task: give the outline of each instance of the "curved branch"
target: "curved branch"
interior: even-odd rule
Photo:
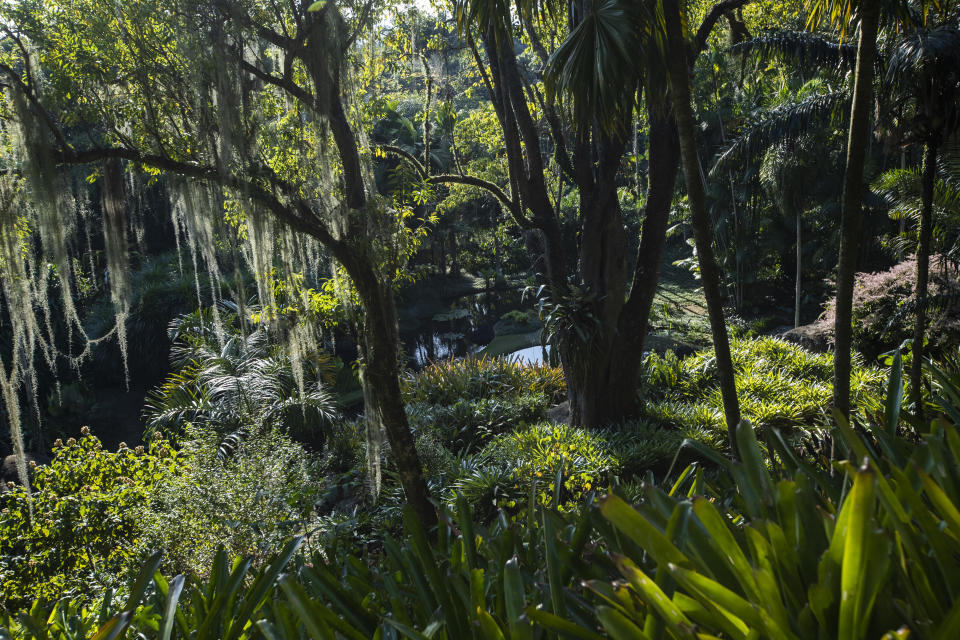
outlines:
[[[754,0],[722,0],[714,5],[705,16],[697,32],[691,45],[690,54],[688,64],[692,67],[696,59],[705,49],[709,35],[718,20],[726,13],[741,8]]]
[[[275,195],[255,182],[223,173],[215,167],[174,160],[164,156],[143,153],[136,150],[119,147],[89,149],[80,151],[70,150],[53,152],[56,163],[73,165],[94,163],[113,158],[126,160],[172,173],[181,176],[215,183],[236,189],[265,207],[279,220],[294,230],[313,237],[327,248],[335,258],[347,255],[347,244],[336,239],[305,201],[298,199],[286,204]]]
[[[520,205],[515,201],[509,198],[505,192],[494,183],[478,177],[461,174],[444,174],[429,176],[421,162],[413,155],[401,148],[394,145],[380,145],[378,148],[385,153],[396,155],[410,164],[421,178],[430,184],[460,184],[477,187],[486,191],[495,197],[508,211],[518,225],[524,229],[531,228],[532,222],[523,216]]]
[[[428,175],[424,166],[414,155],[395,145],[379,145],[378,148],[385,153],[398,156],[405,160],[414,168],[421,179],[427,179]]]
[[[460,184],[477,187],[486,191],[498,199],[508,211],[518,226],[523,229],[533,228],[533,223],[523,215],[519,205],[510,199],[502,189],[492,182],[474,176],[450,174],[442,174],[429,177],[426,181],[431,184]]]

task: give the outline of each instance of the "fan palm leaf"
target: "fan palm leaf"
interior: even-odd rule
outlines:
[[[284,351],[271,343],[265,331],[258,330],[244,336],[231,325],[224,330],[228,337],[221,346],[216,342],[211,325],[205,324],[203,314],[198,313],[182,318],[171,326],[171,334],[178,337],[171,354],[177,369],[159,388],[150,394],[145,411],[147,421],[151,429],[179,430],[187,422],[203,422],[221,433],[238,432],[272,421],[293,433],[304,434],[317,441],[315,431],[329,426],[339,415],[336,400],[330,388],[335,368],[331,356],[319,353],[305,356],[303,377],[295,375],[290,358]]]
[[[587,13],[550,58],[547,65],[546,86],[548,93],[571,110],[575,122],[581,127],[591,127],[595,122],[606,123],[620,122],[624,115],[631,112],[635,93],[628,88],[636,86],[642,73],[644,58],[652,52],[651,37],[660,31],[653,28],[655,15],[647,2],[637,2],[629,0],[601,0],[593,3]]]

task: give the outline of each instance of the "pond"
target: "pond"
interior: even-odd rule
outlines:
[[[521,308],[521,295],[518,288],[505,287],[445,295],[436,290],[419,290],[406,294],[399,304],[400,332],[410,366],[415,369],[419,369],[434,361],[460,357],[483,350],[495,337],[494,326],[504,314]]]
[[[533,346],[517,350],[510,353],[507,357],[513,360],[529,365],[539,365],[544,364],[544,348],[540,345]],[[547,358],[549,356],[551,346],[547,344],[546,349]]]

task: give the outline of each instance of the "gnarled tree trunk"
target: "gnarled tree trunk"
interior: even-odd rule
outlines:
[[[395,302],[391,286],[378,277],[372,264],[366,264],[362,256],[354,256],[355,260],[345,261],[344,265],[356,287],[364,307],[363,350],[364,362],[363,383],[365,387],[365,410],[375,415],[367,417],[381,424],[385,431],[407,501],[426,528],[436,524],[436,512],[430,501],[430,495],[404,407],[399,380],[398,348],[399,342]]]
[[[571,410],[571,421],[578,425],[592,427],[614,422],[636,414],[638,410],[638,395],[645,341],[649,326],[649,318],[658,284],[671,204],[678,170],[680,154],[672,112],[667,104],[650,100],[648,115],[650,126],[648,148],[650,167],[648,174],[648,192],[637,260],[629,295],[624,303],[607,312],[611,315],[600,323],[605,336],[583,353],[571,351],[563,355],[564,367]],[[619,291],[608,290],[608,295],[621,299],[625,282],[621,281]],[[571,335],[567,340],[578,340],[577,336]],[[661,87],[664,96],[667,87]]]

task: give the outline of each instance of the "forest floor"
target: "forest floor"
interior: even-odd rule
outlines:
[[[709,346],[711,336],[705,300],[700,283],[688,269],[676,266],[668,259],[662,266],[658,288],[655,298],[650,320],[651,348],[661,351],[658,337],[689,344],[696,347]]]

